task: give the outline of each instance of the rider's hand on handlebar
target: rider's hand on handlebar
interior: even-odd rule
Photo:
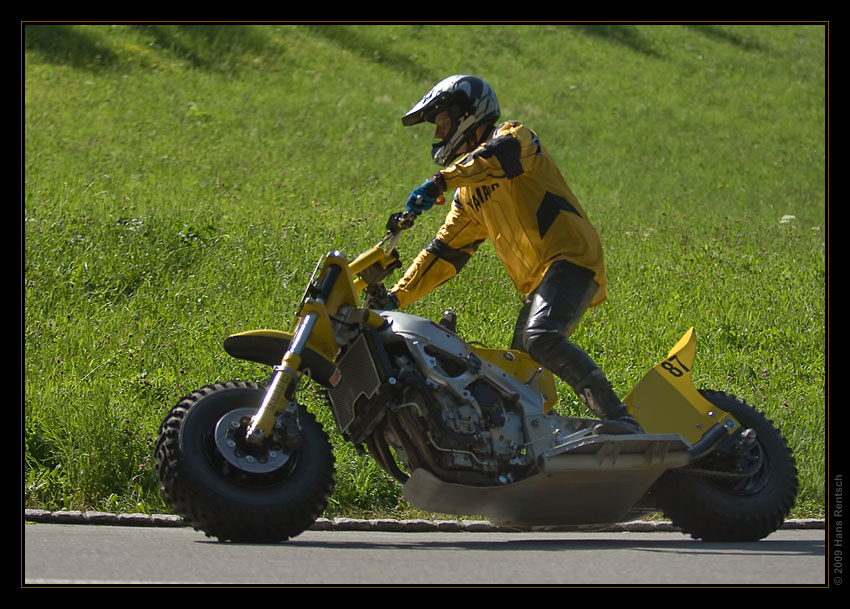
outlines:
[[[421,185],[412,191],[406,204],[406,210],[415,213],[419,214],[430,209],[435,204],[443,204],[445,201],[442,195],[443,190],[435,178],[430,178]]]
[[[381,310],[387,310],[389,311],[399,309],[399,302],[397,297],[392,293],[384,289],[380,295],[375,297],[370,305],[370,308]]]

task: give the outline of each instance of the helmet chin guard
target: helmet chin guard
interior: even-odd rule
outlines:
[[[442,140],[432,145],[432,158],[438,164],[444,167],[451,163],[460,153],[460,149],[467,140],[467,138],[477,126],[474,117],[470,116],[465,116],[455,128],[455,120],[453,120],[453,127],[449,134]]]
[[[455,75],[438,82],[402,119],[403,126],[409,126],[425,122],[434,122],[435,117],[442,112],[448,112],[452,120],[452,127],[446,137],[432,146],[432,158],[439,165],[445,167],[457,157],[462,146],[480,125],[496,123],[500,115],[499,103],[494,92],[488,84],[478,77],[467,75]]]

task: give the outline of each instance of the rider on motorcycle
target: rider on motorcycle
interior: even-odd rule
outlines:
[[[607,284],[601,242],[592,224],[534,131],[513,120],[496,126],[501,111],[495,94],[487,82],[470,75],[454,75],[436,84],[402,119],[404,127],[428,121],[436,125],[432,156],[441,169],[411,193],[406,208],[419,214],[431,208],[447,190],[455,189],[453,202],[444,223],[434,239],[421,252],[398,283],[390,291],[398,308],[406,307],[457,274],[484,240],[489,237],[510,278],[525,297],[516,325],[511,348],[523,350],[570,385],[584,404],[598,417],[606,422],[597,432],[641,432],[639,427],[590,355],[568,339],[588,307],[598,305],[607,298]]]

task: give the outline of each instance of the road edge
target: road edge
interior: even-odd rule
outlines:
[[[508,527],[499,526],[483,520],[367,519],[341,518],[319,518],[309,530],[332,531],[370,531],[427,532],[441,531],[454,532],[494,532],[515,530]],[[58,524],[167,527],[185,527],[189,526],[180,516],[166,514],[121,513],[117,514],[92,511],[54,511],[31,509],[24,509],[24,522]],[[601,527],[593,527],[593,530],[612,532],[667,532],[679,530],[668,521],[660,520],[640,520]],[[820,519],[789,519],[784,522],[780,529],[825,529],[825,521]]]

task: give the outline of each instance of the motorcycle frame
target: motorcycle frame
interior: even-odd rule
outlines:
[[[381,278],[398,263],[394,248],[403,230],[410,225],[399,219],[383,241],[351,261],[338,251],[326,255],[319,261],[298,310],[294,331],[290,333],[274,330],[256,330],[240,333],[229,338],[224,347],[234,356],[255,361],[265,361],[246,340],[266,339],[275,345],[287,345],[282,359],[274,368],[274,374],[263,401],[248,429],[248,442],[259,443],[270,434],[278,416],[295,407],[292,396],[305,368],[319,384],[334,388],[340,379],[335,361],[341,350],[340,331],[355,322],[369,328],[380,328],[387,323],[376,311],[360,307],[358,293],[374,284],[360,275],[369,274]],[[623,401],[647,434],[679,434],[691,446],[692,460],[711,450],[741,426],[733,417],[710,403],[696,390],[691,376],[696,349],[695,330],[691,327],[661,361],[648,371]],[[545,412],[550,411],[558,399],[552,373],[542,368],[524,353],[472,346],[478,355],[524,381],[535,379],[536,388],[543,394]],[[519,357],[504,357],[507,352]]]

